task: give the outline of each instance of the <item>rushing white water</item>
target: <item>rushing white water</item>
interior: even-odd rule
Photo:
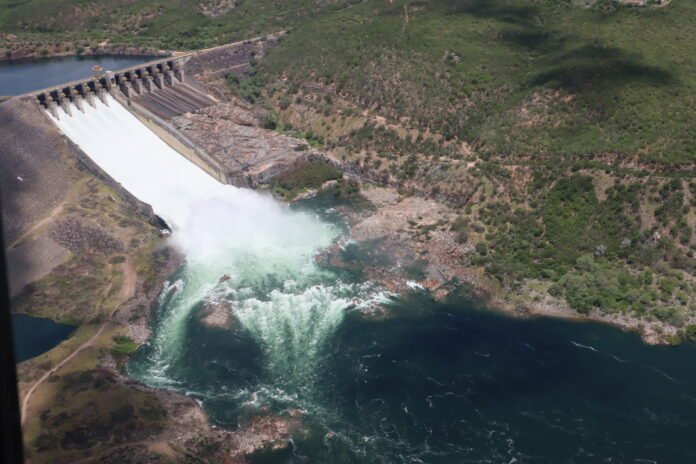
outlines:
[[[268,359],[268,369],[285,383],[298,384],[301,391],[312,369],[322,345],[340,323],[351,300],[349,286],[333,282],[332,277],[315,266],[314,256],[318,250],[329,245],[337,237],[338,229],[309,214],[292,211],[271,198],[252,191],[221,184],[172,149],[115,100],[110,97],[108,107],[97,100],[97,109],[85,104],[85,114],[74,109],[72,118],[64,115],[56,123],[65,134],[76,143],[103,169],[139,199],[152,205],[154,209],[173,229],[172,240],[185,254],[187,261],[178,281],[164,291],[160,317],[152,342],[154,347],[145,381],[157,386],[177,386],[177,379],[171,377],[170,368],[183,348],[187,323],[195,307],[202,302],[213,304],[222,300],[230,302],[236,317],[261,343]]]

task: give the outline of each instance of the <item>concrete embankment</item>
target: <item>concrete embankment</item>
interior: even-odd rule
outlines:
[[[12,244],[34,223],[44,217],[59,205],[80,175],[74,160],[73,153],[57,129],[43,113],[33,97],[11,99],[0,105],[0,138],[2,142],[0,153],[0,192],[3,202],[3,222],[7,241]]]
[[[215,103],[213,99],[187,85],[184,84],[164,87],[153,92],[145,92],[141,95],[135,96],[130,100],[161,118],[168,119],[188,112],[192,112]]]

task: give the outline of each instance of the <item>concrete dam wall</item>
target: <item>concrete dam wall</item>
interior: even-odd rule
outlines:
[[[195,163],[220,182],[227,183],[227,179],[220,165],[186,137],[174,129],[169,122],[174,117],[201,109],[216,103],[215,99],[186,82],[184,64],[189,57],[155,61],[113,72],[101,72],[96,69],[94,77],[59,85],[31,93],[41,107],[48,111],[56,120],[73,117],[77,112],[85,113],[88,106],[94,109],[107,107],[111,97],[124,106],[161,138],[186,158]],[[94,172],[99,176],[104,173]]]
[[[76,110],[84,112],[84,105],[95,107],[95,98],[107,104],[106,94],[110,93],[115,97],[134,102],[148,111],[162,118],[168,119],[189,112],[195,111],[215,103],[215,100],[186,83],[185,78],[184,64],[189,57],[185,56],[180,58],[160,60],[113,72],[96,69],[94,77],[40,90],[32,93],[41,105],[45,107],[57,120],[63,115],[69,116]]]

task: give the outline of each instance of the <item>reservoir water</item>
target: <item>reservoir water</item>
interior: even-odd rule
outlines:
[[[422,292],[387,297],[379,287],[340,270],[317,264],[314,256],[343,235],[342,225],[330,218],[330,204],[318,203],[289,208],[262,194],[219,184],[166,145],[113,99],[56,121],[62,131],[126,188],[151,205],[173,228],[171,243],[186,255],[186,264],[164,284],[150,339],[127,364],[128,375],[151,386],[176,390],[199,399],[215,425],[235,429],[257,415],[301,416],[302,426],[286,451],[262,453],[254,458],[256,463],[696,463],[696,446],[693,439],[696,422],[696,347],[690,343],[677,347],[645,346],[637,336],[603,325],[546,319],[519,320],[498,315],[464,293],[438,303]],[[222,328],[205,325],[202,317],[217,306],[231,312],[232,320]],[[361,316],[362,305],[386,304],[392,317],[375,320]]]
[[[6,96],[17,95],[74,80],[91,76],[93,74],[92,67],[99,64],[106,70],[116,70],[147,61],[153,58],[146,56],[127,56],[105,55],[101,56],[80,57],[76,56],[24,60],[7,62],[0,62],[0,96]]]

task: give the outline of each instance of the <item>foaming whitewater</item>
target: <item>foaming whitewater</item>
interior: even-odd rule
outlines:
[[[300,395],[311,388],[314,367],[324,344],[341,322],[354,294],[353,287],[336,282],[334,276],[314,265],[314,257],[319,250],[328,246],[338,235],[338,229],[310,214],[293,211],[271,198],[252,191],[221,184],[172,149],[115,100],[109,96],[108,106],[97,100],[97,109],[85,104],[85,113],[74,110],[72,118],[65,115],[55,124],[104,170],[142,201],[149,203],[172,228],[172,241],[186,255],[186,263],[174,282],[167,283],[162,295],[159,315],[145,368],[131,373],[150,385],[186,389],[174,368],[185,346],[187,324],[201,305],[230,304],[235,316],[260,344],[276,388]]]

